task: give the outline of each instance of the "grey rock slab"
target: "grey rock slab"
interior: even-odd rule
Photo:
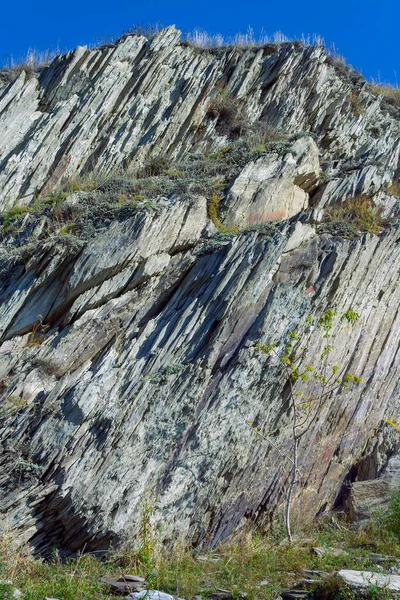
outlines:
[[[370,586],[375,586],[390,592],[400,592],[400,576],[391,574],[389,575],[365,571],[347,570],[341,570],[336,573],[346,584],[357,590],[362,590],[366,589]]]
[[[312,553],[318,556],[330,555],[335,557],[342,556],[348,556],[349,554],[348,552],[340,548],[330,547],[313,547],[312,549]]]
[[[146,599],[147,600],[174,600],[174,597],[164,592],[156,590],[145,590],[147,591],[135,592],[131,593],[128,597],[136,600]]]
[[[252,162],[248,163],[237,177],[231,187],[225,203],[228,208],[224,213],[224,222],[227,227],[232,227],[236,226],[240,228],[266,221],[278,221],[290,218],[308,207],[308,194],[306,190],[311,190],[319,176],[319,154],[317,144],[310,138],[304,137],[294,143],[284,156],[280,157],[273,153],[263,156]]]
[[[352,482],[346,504],[346,508],[350,518],[354,520],[364,520],[370,518],[374,511],[378,509],[387,510],[389,505],[392,493],[399,488],[400,482],[400,456],[396,454],[390,458],[384,470],[381,474],[380,478],[368,479]]]

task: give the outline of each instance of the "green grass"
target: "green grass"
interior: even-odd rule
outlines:
[[[229,543],[218,547],[211,551],[201,551],[177,545],[174,550],[165,550],[157,541],[149,527],[141,532],[144,542],[138,550],[113,551],[101,560],[90,553],[64,562],[55,558],[47,562],[31,558],[22,552],[12,548],[12,543],[4,537],[0,549],[0,578],[11,579],[17,587],[23,591],[27,600],[40,600],[46,596],[67,600],[101,600],[113,597],[105,585],[99,581],[102,576],[130,573],[146,577],[150,583],[149,587],[188,599],[199,594],[206,598],[218,589],[230,590],[234,599],[243,593],[247,594],[247,600],[272,599],[283,590],[291,587],[304,576],[303,569],[333,572],[341,568],[377,571],[377,566],[368,558],[371,551],[400,558],[400,546],[397,538],[389,533],[381,522],[377,521],[365,529],[356,530],[345,524],[322,524],[302,533],[300,541],[289,547],[280,536],[244,535]],[[347,551],[348,555],[336,557],[332,555],[316,556],[310,551],[313,546],[339,547]],[[259,582],[268,580],[268,584],[260,587]],[[384,594],[373,597],[384,600]]]

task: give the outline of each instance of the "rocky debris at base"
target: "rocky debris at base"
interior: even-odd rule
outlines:
[[[303,569],[304,578],[296,583],[296,585],[291,588],[286,590],[281,593],[283,600],[299,600],[310,597],[311,591],[318,585],[322,584],[324,579],[330,575],[329,573],[322,571],[318,571]]]

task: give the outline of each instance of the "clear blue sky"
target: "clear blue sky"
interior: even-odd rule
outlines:
[[[271,34],[278,30],[290,37],[299,37],[303,34],[320,34],[328,42],[334,42],[338,51],[367,78],[373,78],[400,84],[400,0],[293,0],[199,0],[195,2],[188,0],[68,0],[63,2],[56,0],[19,0],[15,2],[4,0],[1,12],[0,35],[0,63],[2,64],[12,55],[17,58],[25,54],[29,47],[40,50],[51,49],[58,46],[63,50],[95,41],[120,32],[129,25],[140,22],[147,23],[159,22],[164,25],[174,24],[180,29],[187,31],[199,27],[213,33],[229,34],[246,30],[249,25],[258,33],[263,28],[266,33]]]

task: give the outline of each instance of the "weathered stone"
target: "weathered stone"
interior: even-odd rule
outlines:
[[[300,589],[296,589],[292,590],[286,590],[281,593],[281,597],[285,600],[299,600],[308,598],[310,594],[310,591],[305,589],[306,590]]]
[[[361,520],[370,518],[372,513],[378,509],[387,508],[391,497],[391,494],[400,487],[400,456],[395,454],[389,461],[385,470],[378,479],[370,479],[352,482],[346,503],[346,507],[349,517],[353,520]]]
[[[101,582],[106,584],[110,586],[113,592],[119,593],[140,592],[146,588],[146,582],[143,578],[129,575],[122,575],[118,577],[105,577],[101,578]]]
[[[124,574],[119,580],[119,581],[124,580],[130,582],[138,583],[143,585],[147,585],[145,578],[139,576],[128,574]]]
[[[174,600],[174,597],[166,593],[156,590],[148,590],[140,592],[134,592],[129,594],[128,598],[139,600],[146,597],[146,600]]]
[[[226,200],[227,209],[224,215],[224,222],[227,227],[237,227],[242,228],[255,223],[288,219],[308,207],[308,191],[315,185],[319,176],[318,148],[313,140],[309,137],[303,137],[293,143],[290,149],[281,159],[274,153],[268,154],[247,165],[234,181]]]
[[[396,575],[389,575],[365,571],[347,570],[340,570],[337,574],[343,581],[344,583],[357,590],[364,590],[371,586],[374,586],[383,589],[388,592],[400,592],[400,576]]]

